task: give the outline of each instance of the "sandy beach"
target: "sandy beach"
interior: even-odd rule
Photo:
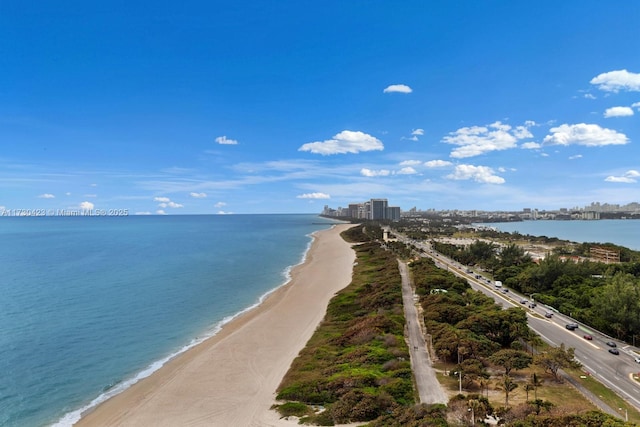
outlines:
[[[328,302],[335,293],[350,283],[355,253],[349,244],[340,237],[339,233],[353,225],[340,224],[332,228],[317,232],[305,262],[293,269],[290,282],[273,293],[259,306],[224,326],[218,334],[172,360],[151,376],[140,381],[122,393],[111,398],[83,417],[75,426],[297,426],[297,420],[282,420],[270,407],[275,401],[275,391],[293,360],[304,346],[324,316]],[[251,268],[249,259],[246,268]]]

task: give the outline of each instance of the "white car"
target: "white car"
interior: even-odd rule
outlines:
[[[634,359],[636,363],[640,363],[640,358],[639,356],[635,356],[637,357],[634,357]]]

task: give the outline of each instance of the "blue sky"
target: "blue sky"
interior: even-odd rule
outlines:
[[[595,202],[624,204],[640,200],[640,2],[579,0],[526,2],[461,0],[457,1],[192,1],[28,2],[9,0],[0,3],[0,210],[127,209],[131,214],[276,213],[317,213],[326,205],[337,207],[374,198],[387,198],[392,205],[409,208],[504,210],[570,208]]]

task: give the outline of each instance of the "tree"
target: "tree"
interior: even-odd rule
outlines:
[[[515,390],[519,385],[515,382],[513,378],[508,375],[504,375],[498,383],[498,387],[504,391],[505,395],[505,407],[508,408],[509,404],[509,395],[511,391]]]
[[[534,372],[531,377],[529,383],[526,385],[531,386],[534,391],[534,399],[537,400],[537,391],[538,387],[542,386],[543,382],[543,379],[539,378],[535,372]],[[528,394],[527,396],[527,401],[528,399]]]
[[[579,362],[574,360],[574,349],[572,348],[565,349],[563,342],[559,347],[552,348],[539,354],[534,358],[535,364],[543,367],[545,371],[551,374],[557,382],[560,382],[561,380],[558,374],[559,369],[563,368],[574,367],[576,368],[580,366]]]
[[[512,370],[517,370],[526,368],[533,362],[533,357],[524,351],[509,349],[504,349],[495,353],[489,357],[489,361],[494,364],[501,367],[505,370],[504,374],[508,376]]]

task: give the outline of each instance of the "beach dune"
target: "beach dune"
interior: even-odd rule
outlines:
[[[170,361],[158,371],[100,405],[81,419],[75,426],[291,426],[298,425],[296,420],[282,420],[270,407],[275,401],[275,391],[293,360],[309,339],[324,316],[328,302],[336,292],[348,285],[351,280],[355,251],[338,235],[352,224],[339,224],[329,229],[317,232],[304,263],[294,268],[289,282],[268,296],[264,302],[223,327],[219,333]]]

